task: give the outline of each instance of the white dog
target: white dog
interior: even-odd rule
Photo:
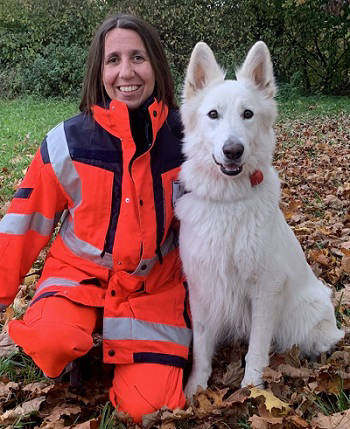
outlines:
[[[271,343],[279,352],[297,344],[308,356],[316,356],[334,346],[345,334],[337,328],[329,288],[316,278],[306,261],[301,247],[279,209],[280,185],[277,174],[271,164],[275,142],[272,126],[276,116],[275,85],[269,50],[263,42],[258,42],[252,47],[237,74],[237,80],[224,80],[224,73],[218,65],[210,48],[200,41],[193,50],[186,74],[181,111],[185,134],[183,150],[186,158],[180,174],[186,193],[176,202],[176,213],[180,221],[180,252],[189,287],[194,336],[193,345],[193,369],[186,387],[187,396],[194,394],[199,386],[206,388],[211,371],[211,362],[218,341],[229,338],[250,340],[242,385],[261,385],[263,369],[268,365]]]

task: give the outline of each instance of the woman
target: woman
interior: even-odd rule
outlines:
[[[47,243],[58,219],[63,221],[48,255],[36,292],[23,320],[14,320],[9,325],[9,334],[50,378],[58,377],[73,360],[86,354],[93,346],[92,335],[97,326],[99,318],[103,316],[104,362],[116,365],[109,397],[115,407],[131,415],[137,423],[144,415],[164,406],[171,408],[183,407],[185,402],[182,386],[183,368],[186,362],[191,337],[190,320],[187,312],[188,300],[176,246],[176,229],[173,216],[173,204],[178,192],[177,174],[182,160],[180,147],[181,127],[175,107],[173,87],[168,64],[156,31],[138,17],[120,14],[106,20],[97,31],[89,52],[88,66],[80,108],[82,113],[62,123],[49,132],[37,153],[0,226],[0,282],[0,303],[7,305],[13,301],[21,281],[40,251]]]

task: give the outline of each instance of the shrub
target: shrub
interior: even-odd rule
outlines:
[[[22,86],[24,91],[44,96],[63,96],[76,97],[80,93],[84,72],[84,66],[87,54],[85,49],[75,44],[70,46],[62,46],[51,43],[42,52],[37,54],[33,62],[24,70],[22,78]]]

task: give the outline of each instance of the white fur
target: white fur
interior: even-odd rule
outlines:
[[[176,213],[180,221],[180,252],[189,287],[194,336],[193,349],[193,369],[186,387],[186,396],[191,396],[199,386],[206,388],[211,371],[211,361],[218,342],[229,338],[249,340],[245,372],[242,385],[262,385],[262,370],[268,365],[270,345],[281,351],[297,343],[303,352],[312,356],[328,350],[345,335],[337,328],[329,288],[316,278],[306,261],[301,247],[279,209],[280,187],[278,176],[271,164],[275,142],[272,126],[276,116],[275,87],[272,65],[268,49],[263,42],[258,42],[251,48],[243,65],[237,73],[237,80],[224,80],[224,74],[216,62],[213,53],[205,43],[200,42],[194,48],[186,75],[181,112],[185,133],[183,149],[186,159],[179,176],[188,192],[177,201]],[[224,174],[217,163],[226,166],[228,161],[223,152],[223,147],[226,141],[239,142],[245,149],[237,164],[244,167],[236,176]],[[250,176],[258,168],[263,174],[263,182],[252,187]],[[247,108],[255,114],[251,119],[243,119],[243,113]],[[207,113],[214,110],[218,111],[218,118],[211,119]]]

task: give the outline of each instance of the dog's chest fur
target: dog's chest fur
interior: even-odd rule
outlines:
[[[180,239],[181,255],[185,270],[191,283],[190,288],[191,293],[195,295],[199,305],[203,306],[207,318],[212,319],[211,325],[225,327],[225,334],[241,338],[247,337],[250,329],[250,296],[257,293],[256,286],[259,273],[263,270],[265,253],[263,248],[263,244],[269,232],[269,209],[263,202],[261,196],[249,201],[229,203],[209,202],[197,198],[190,193],[185,195],[180,199],[176,208],[177,213],[181,220]]]

